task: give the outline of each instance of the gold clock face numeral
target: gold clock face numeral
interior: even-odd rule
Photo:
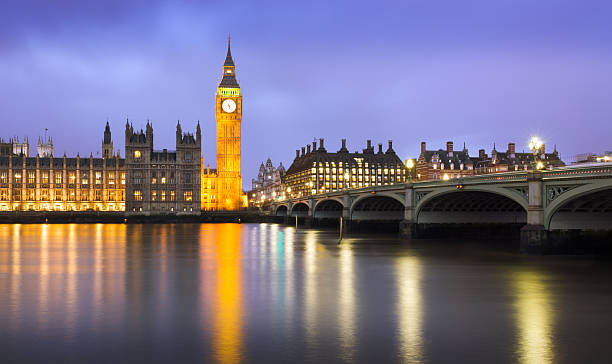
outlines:
[[[222,103],[222,109],[227,113],[231,113],[235,111],[236,109],[236,104],[234,100],[232,99],[224,99]]]

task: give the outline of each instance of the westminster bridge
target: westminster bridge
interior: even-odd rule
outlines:
[[[274,202],[271,207],[273,215],[287,219],[298,217],[307,225],[323,219],[342,219],[345,229],[350,231],[351,226],[363,222],[398,222],[401,236],[408,238],[417,237],[424,227],[441,226],[522,226],[520,230],[521,250],[528,252],[546,251],[553,246],[559,237],[576,237],[576,232],[595,232],[607,234],[612,231],[612,165],[607,165],[539,171],[523,171],[473,176],[449,180],[414,181],[409,183],[345,190]]]

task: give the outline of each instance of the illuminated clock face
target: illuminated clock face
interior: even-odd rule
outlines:
[[[222,103],[222,108],[226,113],[230,113],[234,112],[236,108],[236,104],[234,100],[232,99],[225,99]]]

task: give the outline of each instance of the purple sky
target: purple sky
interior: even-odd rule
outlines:
[[[275,165],[281,161],[288,167],[297,148],[324,136],[328,150],[338,150],[341,138],[347,138],[350,151],[363,149],[366,139],[385,144],[389,138],[402,159],[418,155],[420,141],[427,141],[429,149],[442,148],[448,139],[460,147],[464,140],[473,156],[479,148],[505,150],[508,142],[516,142],[518,150],[525,149],[530,135],[538,134],[551,149],[554,143],[567,163],[581,152],[612,150],[612,1],[513,0],[449,1],[424,0],[341,2],[329,1],[279,2],[129,1],[80,2],[62,1],[8,1],[0,3],[0,106],[1,137],[28,135],[32,142],[48,128],[55,141],[55,155],[99,152],[105,121],[109,119],[116,148],[124,148],[124,125],[127,116],[139,130],[149,117],[154,124],[156,149],[173,148],[176,120],[180,119],[184,130],[194,131],[196,120],[201,120],[204,136],[203,148],[205,163],[215,164],[214,94],[226,50],[226,35],[231,31],[233,55],[244,96],[243,135],[243,186],[248,189],[261,161],[271,157]]]

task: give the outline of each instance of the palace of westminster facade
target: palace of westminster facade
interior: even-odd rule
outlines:
[[[29,143],[27,139],[22,142],[15,138],[5,141],[0,139],[0,211],[125,211],[126,215],[139,214],[174,214],[197,215],[203,210],[235,210],[246,206],[246,195],[242,192],[241,159],[241,139],[242,95],[235,74],[235,67],[228,42],[227,56],[223,66],[223,77],[218,86],[215,100],[217,131],[217,170],[203,169],[201,129],[198,121],[195,134],[183,132],[179,121],[176,128],[176,150],[154,150],[153,139],[153,125],[147,121],[145,130],[135,131],[133,126],[128,120],[125,130],[125,158],[114,152],[109,123],[107,122],[102,143],[102,157],[79,157],[57,157],[53,155],[53,143],[51,139],[39,139],[35,158],[29,156]]]

